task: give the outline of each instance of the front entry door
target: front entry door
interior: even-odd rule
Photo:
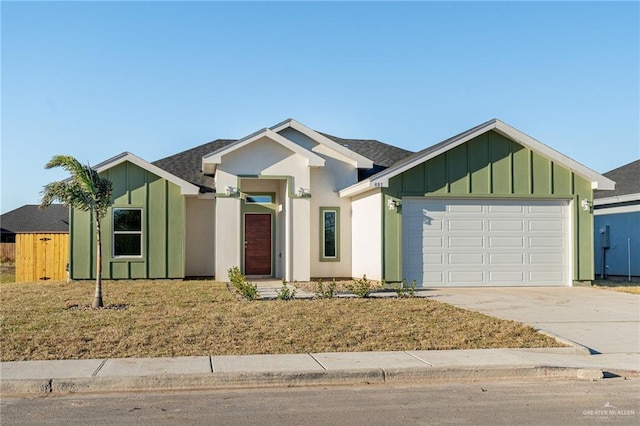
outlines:
[[[245,214],[244,218],[245,226],[244,256],[245,262],[245,275],[262,275],[271,276],[272,252],[272,219],[271,214]]]

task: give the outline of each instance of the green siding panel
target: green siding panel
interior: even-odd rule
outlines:
[[[163,278],[167,276],[167,253],[166,249],[167,233],[167,201],[166,196],[168,181],[158,178],[152,176],[148,184],[149,189],[148,196],[148,207],[146,215],[147,219],[147,231],[146,233],[148,261],[148,273],[150,278]]]
[[[515,143],[511,143],[513,170],[512,175],[513,183],[512,185],[514,194],[522,195],[531,194],[531,189],[530,185],[531,181],[531,167],[530,155],[531,151]]]
[[[572,173],[568,170],[554,163],[553,168],[553,194],[572,194]]]
[[[490,194],[490,168],[488,167],[489,163],[489,143],[487,133],[476,138],[468,143],[469,169],[471,184],[470,191],[474,194]]]
[[[424,172],[424,168],[422,164],[409,170],[402,175],[403,191],[405,194],[422,195],[424,194],[424,183],[425,179]]]
[[[426,166],[426,178],[427,184],[425,193],[442,193],[447,192],[448,187],[447,182],[446,159],[444,154],[431,159]]]
[[[180,188],[173,184],[168,184],[168,208],[169,222],[167,228],[167,245],[168,243],[167,251],[168,255],[167,264],[168,269],[167,272],[168,278],[179,278],[184,277],[184,244],[185,228],[184,224],[185,206],[184,198],[180,196]]]
[[[102,174],[114,183],[114,203],[102,223],[103,259],[103,278],[108,279],[179,278],[184,278],[185,198],[180,193],[179,187],[131,163],[126,162],[113,167]],[[138,208],[143,209],[142,242],[142,257],[114,258],[112,254],[112,209],[125,207]],[[71,238],[72,256],[72,279],[86,279],[95,278],[95,269],[92,265],[94,254],[91,249],[93,231],[88,213],[73,211],[72,216],[72,234]]]
[[[449,188],[449,192],[459,194],[465,194],[469,193],[468,167],[467,144],[462,145],[452,149],[446,153],[447,163],[447,173]]]
[[[70,218],[70,226],[71,232],[74,237],[71,241],[70,270],[71,279],[89,279],[93,277],[94,261],[94,255],[93,251],[94,243],[94,230],[90,218],[90,213],[77,210],[78,209],[71,209]]]
[[[511,142],[506,138],[494,132],[489,132],[490,139],[491,177],[492,194],[499,194],[504,195],[511,194]]]
[[[532,153],[532,183],[533,189],[532,193],[536,195],[547,195],[551,194],[551,161],[536,153]]]

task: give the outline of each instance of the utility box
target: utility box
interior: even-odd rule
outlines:
[[[600,247],[603,248],[610,248],[610,230],[609,225],[606,225],[606,226],[600,229]]]

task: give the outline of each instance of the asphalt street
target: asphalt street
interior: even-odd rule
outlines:
[[[45,425],[49,424],[82,425],[277,425],[416,425],[451,424],[494,425],[500,424],[525,425],[557,424],[576,425],[603,423],[640,424],[640,380],[608,379],[596,381],[569,381],[543,380],[512,382],[479,381],[451,384],[434,384],[414,386],[395,386],[381,385],[337,387],[271,388],[236,390],[95,394],[78,395],[74,394],[26,398],[3,397],[1,403],[1,425]]]

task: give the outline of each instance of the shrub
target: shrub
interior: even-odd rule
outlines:
[[[358,297],[363,298],[368,298],[372,291],[372,284],[370,280],[366,278],[366,274],[360,279],[355,279],[351,284],[347,285],[347,289],[352,293]]]
[[[294,298],[296,293],[296,291],[295,287],[291,288],[291,289],[287,286],[287,282],[283,278],[282,283],[283,284],[281,288],[277,293],[277,299],[282,300],[290,300]]]
[[[241,296],[248,300],[256,300],[259,296],[256,283],[247,282],[246,277],[242,274],[237,266],[233,267],[228,269],[228,273],[229,279],[232,285]]]
[[[415,297],[416,281],[417,280],[412,280],[412,281],[411,285],[408,285],[406,280],[403,280],[401,284],[396,288],[396,292],[399,298],[400,297]]]
[[[325,285],[321,279],[319,279],[316,284],[316,295],[318,298],[325,299],[333,298],[335,296],[336,288],[336,283],[334,278],[325,288]]]

